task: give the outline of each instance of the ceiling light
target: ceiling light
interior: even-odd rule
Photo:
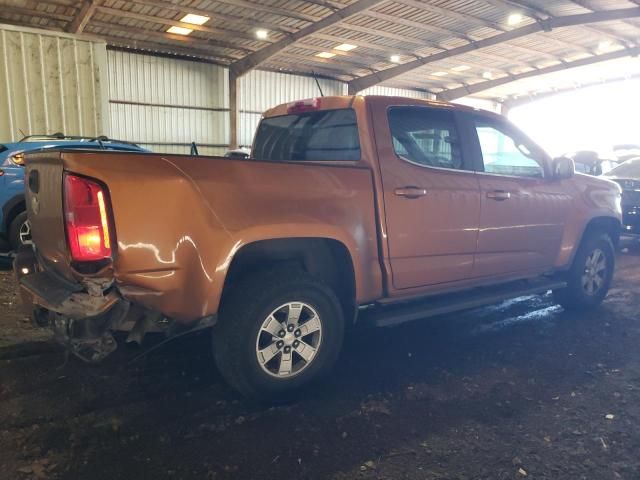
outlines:
[[[321,58],[328,59],[333,57],[337,55],[335,53],[327,52],[321,52],[319,53],[318,53],[314,56]]]
[[[176,26],[171,26],[168,30],[167,28],[167,33],[169,33],[181,35],[185,36],[190,34],[193,30],[192,29]]]
[[[209,18],[211,17],[201,15],[193,14],[187,14],[179,20],[182,22],[197,25],[202,25],[211,19]]]
[[[514,13],[510,15],[509,16],[507,20],[508,25],[513,26],[518,24],[522,22],[524,18],[522,14],[518,13]]]
[[[450,70],[457,72],[462,72],[471,69],[471,67],[466,65],[462,65],[454,67]]]
[[[482,76],[483,78],[489,80],[493,78],[493,76],[492,72],[486,71],[482,73]]]
[[[598,45],[598,51],[602,53],[605,52],[609,52],[615,49],[615,45],[609,40],[603,40],[605,41],[601,41]]]
[[[335,47],[334,50],[337,50],[347,52],[353,50],[357,48],[357,46],[355,45],[344,43]]]
[[[255,34],[258,39],[262,40],[266,40],[268,37],[269,32],[267,30],[263,29],[258,29],[260,30],[256,30]]]
[[[400,55],[395,54],[390,56],[390,61],[394,63],[400,63],[401,60]]]
[[[434,72],[430,75],[435,76],[444,76],[448,75],[448,72],[442,71],[436,71],[438,72]]]

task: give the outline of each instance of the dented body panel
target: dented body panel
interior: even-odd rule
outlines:
[[[283,238],[326,238],[338,241],[350,251],[357,279],[357,299],[364,304],[382,295],[382,282],[378,267],[377,238],[371,170],[366,168],[323,165],[278,164],[259,161],[162,155],[102,154],[63,152],[56,154],[58,159],[40,155],[30,160],[27,170],[44,168],[48,182],[61,183],[62,169],[96,179],[108,186],[118,249],[112,265],[94,275],[81,274],[73,268],[64,246],[64,229],[59,190],[37,197],[48,205],[36,214],[30,209],[35,243],[50,267],[68,279],[88,283],[93,278],[111,274],[122,297],[180,321],[189,322],[217,312],[227,271],[235,253],[252,242]]]

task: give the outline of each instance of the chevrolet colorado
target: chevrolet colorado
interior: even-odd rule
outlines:
[[[620,187],[613,182],[575,173],[571,159],[554,159],[501,116],[461,106],[402,98],[349,96],[316,98],[279,106],[266,112],[258,128],[249,160],[160,154],[62,151],[29,155],[26,166],[27,204],[34,245],[19,254],[14,264],[24,298],[38,324],[50,326],[65,345],[85,360],[99,360],[116,348],[112,331],[129,331],[128,340],[140,341],[146,332],[164,332],[168,338],[211,326],[215,363],[227,381],[246,396],[279,397],[328,371],[337,359],[346,329],[356,322],[385,326],[549,290],[565,308],[591,308],[603,301],[614,272],[615,248],[621,227]]]

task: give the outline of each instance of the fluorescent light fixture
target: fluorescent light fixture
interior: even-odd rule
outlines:
[[[321,58],[328,59],[333,57],[337,55],[336,54],[331,52],[321,52],[319,53],[318,53],[314,56]]]
[[[394,63],[400,63],[401,60],[400,55],[395,54],[390,56],[390,61]]]
[[[518,24],[522,22],[524,18],[522,14],[518,13],[513,13],[508,17],[507,21],[508,25],[513,26]]]
[[[461,72],[466,71],[471,69],[471,67],[466,65],[461,65],[459,66],[454,67],[450,70],[457,72]]]
[[[171,26],[168,30],[167,28],[167,33],[175,34],[184,36],[188,35],[193,31],[192,29],[176,26]]]
[[[488,71],[484,71],[486,72],[483,72],[482,77],[489,80],[493,78],[493,76],[492,72]]]
[[[187,14],[179,20],[182,22],[197,25],[202,25],[206,23],[206,22],[210,20],[210,17],[196,14]]]
[[[615,45],[612,41],[608,40],[604,40],[599,43],[597,48],[599,52],[603,53],[605,52],[609,52],[615,50]]]
[[[348,52],[357,48],[357,46],[355,45],[344,43],[335,47],[334,50],[345,51],[343,52]]]
[[[256,30],[255,34],[258,39],[262,40],[266,40],[268,37],[269,33],[267,30],[263,29],[258,29],[260,30]]]
[[[430,75],[435,76],[442,77],[448,75],[448,72],[442,71],[436,71],[438,72],[434,72]]]

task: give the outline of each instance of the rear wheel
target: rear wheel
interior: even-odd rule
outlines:
[[[611,239],[606,233],[595,232],[588,235],[584,240],[575,256],[573,264],[567,275],[568,287],[553,292],[557,301],[566,309],[585,309],[592,308],[600,304],[606,296],[612,280],[615,266],[615,251]]]
[[[299,388],[329,371],[337,359],[342,343],[344,332],[343,314],[337,298],[329,288],[308,274],[287,270],[281,270],[250,277],[238,283],[223,304],[218,325],[213,328],[214,357],[219,370],[228,383],[245,396],[266,399],[283,399]]]
[[[30,223],[27,216],[27,212],[20,212],[11,223],[9,231],[9,239],[12,250],[16,251],[21,247],[25,245],[29,245],[32,243]]]

